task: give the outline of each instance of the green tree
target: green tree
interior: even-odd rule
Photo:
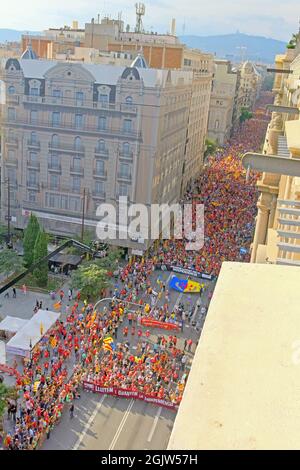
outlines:
[[[100,297],[104,289],[111,287],[112,282],[108,275],[107,270],[99,266],[94,262],[87,262],[80,265],[77,269],[72,272],[71,277],[71,283],[72,287],[81,291],[82,298],[86,298],[89,300],[95,300]]]
[[[209,155],[213,155],[215,152],[217,148],[217,143],[212,139],[207,138],[205,142],[206,146],[205,157],[207,157]]]
[[[246,108],[242,108],[241,110],[240,121],[242,123],[247,120],[252,118],[253,117],[253,113],[249,111],[250,110]]]
[[[36,239],[34,247],[34,264],[40,260],[48,254],[48,237],[45,231],[40,231]],[[44,261],[41,261],[38,266],[34,269],[33,274],[39,287],[46,287],[48,282],[48,260]]]
[[[24,261],[26,268],[30,267],[33,262],[34,256],[34,248],[37,237],[40,232],[40,226],[37,217],[31,213],[28,224],[24,232],[23,249],[24,247]]]
[[[0,419],[1,419],[7,406],[7,399],[10,398],[16,399],[16,391],[14,387],[9,387],[4,384],[2,380],[0,380]]]
[[[18,255],[16,251],[6,248],[0,252],[0,273],[6,275],[4,276],[8,276],[10,273],[14,273],[22,271],[23,266],[23,262],[22,258]]]
[[[97,260],[95,261],[98,266],[102,267],[102,268],[112,272],[115,271],[118,266],[118,262],[119,262],[123,254],[123,250],[118,248],[110,248],[106,257],[101,258],[97,258]]]

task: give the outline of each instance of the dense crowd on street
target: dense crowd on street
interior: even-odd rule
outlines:
[[[185,251],[185,240],[166,241],[150,250],[149,256],[141,260],[128,263],[120,272],[120,284],[110,295],[116,299],[99,311],[86,301],[83,306],[79,294],[72,302],[65,321],[57,321],[55,325],[42,339],[25,365],[23,372],[16,382],[20,395],[18,411],[15,415],[14,431],[6,435],[5,447],[9,449],[36,449],[42,438],[49,437],[55,423],[59,422],[64,406],[80,396],[80,386],[84,377],[102,386],[113,386],[142,391],[156,397],[167,399],[176,404],[180,402],[188,372],[188,355],[193,345],[190,339],[186,339],[183,350],[178,347],[176,334],[159,335],[153,345],[149,340],[150,332],[140,327],[141,318],[151,315],[157,320],[165,322],[176,322],[182,327],[185,321],[190,321],[191,312],[179,305],[171,310],[168,286],[159,278],[156,286],[152,286],[150,278],[156,263],[186,267],[217,275],[224,260],[249,261],[249,253],[241,254],[241,248],[249,249],[253,233],[257,196],[255,185],[257,176],[252,174],[247,182],[241,163],[241,156],[247,151],[258,151],[262,143],[268,121],[263,110],[258,107],[253,118],[242,125],[232,138],[229,144],[221,149],[207,161],[201,176],[187,193],[186,201],[205,204],[205,244],[199,253]],[[128,311],[125,306],[125,300],[140,305],[133,313]],[[105,338],[112,338],[114,347],[111,351],[103,348]],[[137,345],[134,354],[130,345],[131,336],[137,338]],[[117,342],[121,330],[124,339],[122,343]],[[272,101],[268,96],[262,98],[267,102]],[[125,318],[128,322],[129,326],[122,325]],[[73,293],[68,293],[69,300],[73,297]],[[74,406],[69,412],[73,416]],[[59,292],[61,303],[63,298]]]

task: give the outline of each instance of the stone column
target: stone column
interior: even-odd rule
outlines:
[[[268,228],[274,228],[274,221],[276,209],[277,199],[277,195],[273,194],[270,207],[270,214],[268,224]]]
[[[259,244],[265,244],[267,233],[269,217],[270,209],[270,203],[271,201],[270,194],[266,194],[262,193],[257,204],[258,212],[256,221],[256,225],[253,243],[252,245],[251,260],[252,264],[256,262],[256,258],[257,250]]]

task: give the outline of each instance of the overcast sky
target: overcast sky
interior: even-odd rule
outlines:
[[[294,0],[185,0],[149,0],[144,2],[146,6],[146,14],[144,20],[144,26],[147,31],[151,29],[163,33],[169,31],[172,16],[177,20],[177,35],[187,34],[202,35],[224,34],[239,31],[243,33],[272,37],[276,39],[286,40],[290,39],[292,33],[297,31],[299,26],[298,19],[300,15],[300,0]],[[15,0],[1,0],[0,28],[7,28],[38,31],[52,27],[57,27],[67,24],[71,24],[72,19],[77,19],[81,27],[93,17],[97,18],[98,12],[103,17],[105,13],[113,17],[117,16],[118,11],[122,11],[122,18],[126,24],[135,25],[135,0]]]

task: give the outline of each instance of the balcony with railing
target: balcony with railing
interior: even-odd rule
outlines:
[[[6,159],[2,161],[5,165],[6,166],[11,166],[18,167],[18,162],[17,158],[8,158],[10,159]]]
[[[136,106],[129,104],[120,104],[120,111],[126,113],[138,114],[137,113],[137,106]]]
[[[109,156],[109,150],[106,148],[96,147],[95,150],[95,157],[99,157],[106,158],[106,160]]]
[[[17,209],[21,207],[20,202],[18,202],[18,201],[14,199],[13,201],[11,198],[9,205],[11,209]],[[8,203],[7,200],[4,204],[5,207],[8,207]]]
[[[28,104],[32,103],[39,104],[77,108],[86,108],[111,111],[115,111],[124,113],[129,114],[137,114],[138,107],[132,104],[122,103],[110,103],[103,101],[95,101],[88,99],[81,99],[61,97],[43,96],[23,95],[23,103]]]
[[[61,173],[61,164],[57,163],[54,163],[48,162],[48,170],[52,172]]]
[[[83,145],[66,144],[58,142],[49,142],[48,146],[49,150],[54,151],[61,152],[74,153],[79,154],[84,153],[85,149]]]
[[[6,145],[16,147],[18,147],[18,139],[15,137],[7,135],[5,138],[5,141]]]
[[[132,175],[129,173],[121,173],[119,172],[117,176],[118,180],[127,182],[131,182],[132,180]]]
[[[84,168],[72,165],[70,167],[70,174],[74,174],[76,175],[83,176],[84,174]]]
[[[31,160],[27,160],[27,168],[30,169],[40,170],[40,162],[33,161]]]
[[[61,184],[56,185],[54,190],[54,187],[51,187],[50,183],[44,182],[41,184],[41,188],[44,190],[57,193],[75,194],[80,196],[81,194],[82,196],[82,191],[81,187],[75,187],[71,185],[65,186]]]
[[[40,187],[39,183],[36,181],[32,180],[28,180],[27,183],[27,189],[33,189],[38,190]]]
[[[82,189],[81,186],[71,186],[70,192],[74,193],[75,194],[80,194],[82,193]]]
[[[104,199],[106,198],[106,194],[105,191],[94,191],[96,190],[92,191],[92,197],[96,199]]]
[[[128,129],[121,127],[106,126],[106,128],[101,128],[97,125],[85,124],[79,127],[73,122],[55,122],[51,120],[35,119],[20,119],[22,118],[15,119],[11,117],[7,117],[5,124],[16,127],[43,128],[55,129],[57,130],[61,129],[62,131],[67,130],[79,134],[89,134],[89,133],[106,135],[114,137],[120,137],[126,139],[142,139],[142,132],[134,129]],[[78,152],[78,149],[73,147],[72,145],[60,144],[58,150],[62,150]],[[79,147],[79,151],[83,152],[85,150]],[[48,145],[53,145],[52,143]]]
[[[18,105],[19,103],[19,96],[17,95],[7,95],[6,98],[6,104],[9,105]]]
[[[27,141],[27,146],[31,148],[33,148],[37,150],[40,150],[40,142],[35,140],[29,139]]]
[[[129,152],[119,151],[119,157],[120,159],[124,159],[124,160],[132,162],[133,160],[133,152]]]
[[[95,169],[93,175],[95,178],[99,178],[106,179],[107,177],[107,170],[102,170],[102,171],[98,169]]]

